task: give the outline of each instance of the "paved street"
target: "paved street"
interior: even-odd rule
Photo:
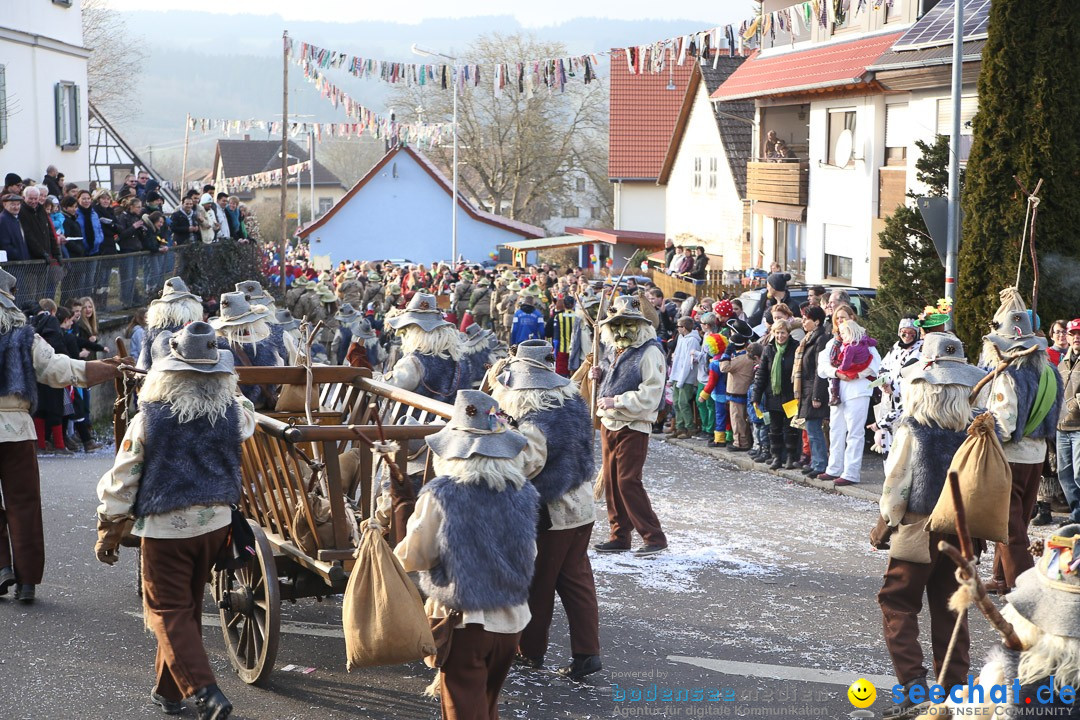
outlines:
[[[507,718],[603,718],[625,716],[707,717],[729,715],[846,717],[854,710],[846,698],[846,685],[862,675],[879,685],[876,715],[886,706],[891,668],[884,651],[875,596],[886,559],[865,542],[877,508],[872,502],[797,485],[777,475],[743,470],[682,445],[653,441],[646,475],[655,506],[672,542],[669,553],[647,559],[618,556],[593,557],[600,599],[605,671],[578,687],[549,674],[514,670],[505,687],[503,713]],[[94,560],[94,486],[112,458],[106,451],[87,458],[41,460],[48,556],[46,577],[36,604],[27,608],[6,599],[1,601],[0,706],[4,718],[148,718],[160,715],[148,702],[155,642],[142,626],[133,552],[127,551],[112,569]],[[438,704],[420,695],[432,676],[423,665],[345,672],[339,600],[309,601],[284,606],[285,627],[274,675],[266,688],[245,687],[229,669],[219,629],[207,626],[205,640],[221,685],[237,708],[234,717],[264,720],[294,718],[436,718]],[[648,699],[654,683],[657,689],[715,690],[720,700],[691,702],[630,701],[638,690]],[[567,657],[565,622],[557,612],[548,667]],[[984,657],[992,637],[983,618],[972,620],[977,662]],[[597,539],[605,539],[606,520],[597,523]],[[207,602],[208,619],[216,622],[216,610]]]

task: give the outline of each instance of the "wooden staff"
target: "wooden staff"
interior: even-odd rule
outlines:
[[[943,540],[938,543],[939,551],[945,554],[957,564],[959,579],[971,588],[973,601],[988,620],[993,628],[1001,634],[1007,648],[1018,651],[1023,650],[1023,646],[1012,625],[1002,617],[996,606],[988,595],[975,567],[972,542],[968,530],[965,511],[959,485],[958,472],[950,471],[948,481],[954,504],[956,515],[956,527],[960,549]],[[958,623],[962,622],[963,615],[957,618]]]
[[[596,320],[594,324],[593,351],[593,361],[592,368],[600,368],[600,324],[610,306],[610,302],[624,277],[631,261],[635,255],[631,255],[627,260],[609,295],[605,289],[601,289],[601,298]],[[594,381],[591,389],[590,408],[594,417],[596,413],[598,382]]]
[[[130,416],[130,399],[128,389],[128,379],[126,375],[120,375],[114,379],[114,386],[116,393],[116,400],[114,401],[113,416],[114,438],[115,450],[119,452]],[[118,357],[123,358],[127,357],[127,351],[126,344],[123,338],[117,337],[115,341]]]
[[[1023,351],[1007,354],[1003,354],[997,346],[993,346],[993,350],[997,357],[999,362],[993,371],[981,379],[974,387],[969,395],[969,403],[974,404],[979,394],[984,387],[991,382],[1012,363],[1024,357],[1031,355],[1040,350],[1039,346],[1036,345]]]

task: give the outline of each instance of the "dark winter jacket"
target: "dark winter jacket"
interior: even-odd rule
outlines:
[[[704,280],[706,276],[706,271],[708,264],[708,257],[705,255],[698,255],[694,257],[692,269],[690,273],[690,278],[697,280]]]
[[[24,204],[19,213],[19,221],[22,227],[24,236],[31,259],[40,259],[47,260],[58,259],[60,255],[57,239],[49,217],[41,204],[36,209]]]
[[[790,338],[785,347],[784,355],[778,360],[782,363],[782,380],[781,387],[782,391],[779,396],[773,395],[771,391],[771,368],[773,363],[777,361],[775,343],[770,343],[764,348],[762,360],[755,376],[755,394],[753,401],[764,410],[775,412],[782,411],[784,403],[794,399],[794,392],[792,378],[795,351],[798,343]],[[764,397],[765,405],[761,404]]]
[[[829,403],[829,381],[817,376],[817,360],[819,355],[824,349],[831,337],[821,325],[806,338],[801,360],[801,380],[798,417],[805,419],[821,419],[829,417],[830,412]],[[821,405],[817,408],[813,407],[813,400],[817,400]]]
[[[0,251],[6,252],[8,261],[30,260],[31,257],[22,227],[17,216],[10,214],[5,210],[0,212]]]
[[[144,251],[146,247],[146,237],[148,230],[144,221],[139,228],[135,224],[142,221],[142,217],[125,210],[120,213],[116,220],[116,228],[118,235],[119,249],[121,253],[131,253]]]
[[[97,214],[102,228],[104,239],[98,252],[91,254],[104,255],[113,255],[118,253],[117,240],[116,213],[112,207],[106,208],[98,204],[94,204],[93,209]]]
[[[193,211],[190,218],[184,213],[183,208],[178,208],[172,215],[170,221],[172,234],[175,245],[179,246],[199,239],[198,229],[193,233],[188,229],[192,226],[197,227],[197,220]]]
[[[69,256],[73,258],[78,258],[86,256],[87,252],[87,247],[82,228],[77,219],[77,215],[64,213],[64,217],[62,229],[64,235],[67,240],[64,247],[67,251]]]

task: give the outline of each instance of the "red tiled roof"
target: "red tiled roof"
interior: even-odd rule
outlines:
[[[695,62],[688,59],[683,65],[669,64],[661,73],[630,74],[624,49],[615,49],[611,53],[609,157],[609,177],[613,179],[630,179],[655,180],[659,175]],[[673,81],[675,89],[667,90],[669,81]]]
[[[711,96],[713,100],[731,100],[802,92],[855,85],[866,82],[868,67],[890,48],[903,33],[892,33],[878,36],[764,57],[757,53],[741,65]]]

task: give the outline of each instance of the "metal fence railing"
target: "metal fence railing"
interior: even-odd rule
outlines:
[[[94,257],[64,259],[54,266],[42,260],[5,262],[2,267],[16,278],[16,302],[19,306],[48,297],[59,304],[66,304],[73,299],[91,296],[98,311],[109,312],[144,306],[159,295],[166,278],[176,275],[183,277],[193,292],[208,298],[232,289],[235,282],[251,279],[261,280],[260,255],[255,245],[227,241],[206,245],[200,243],[174,247],[163,253],[142,252]]]

